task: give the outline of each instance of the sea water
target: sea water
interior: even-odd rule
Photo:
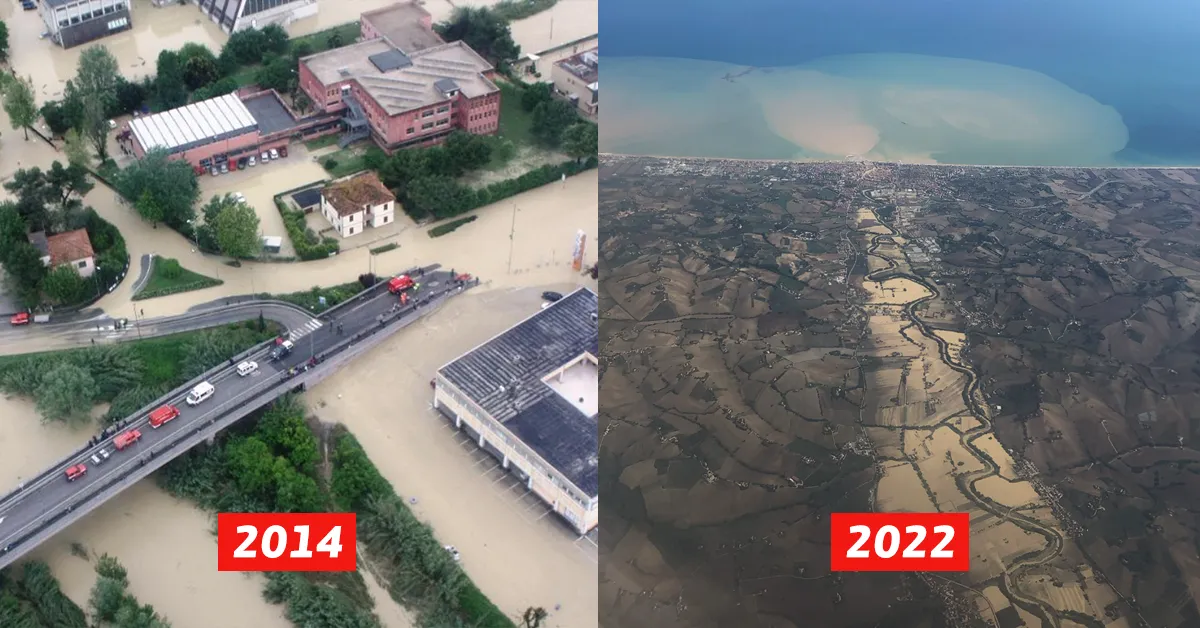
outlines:
[[[606,36],[602,150],[636,153],[776,158],[842,158],[853,152],[875,158],[968,163],[1095,165],[1200,165],[1200,74],[1193,69],[1200,56],[1200,3],[1180,0],[909,0],[902,2],[875,0],[747,0],[735,3],[712,0],[605,0],[599,16]]]

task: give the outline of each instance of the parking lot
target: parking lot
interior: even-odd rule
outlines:
[[[456,429],[453,423],[430,406],[429,415],[432,420],[438,421],[460,447],[463,456],[469,459],[470,468],[485,480],[492,491],[501,496],[503,502],[531,526],[539,528],[542,533],[572,540],[576,548],[593,563],[597,562],[597,527],[584,536],[580,536],[553,512],[552,508],[533,493],[516,474],[504,469],[500,461],[492,454],[479,447],[477,439],[468,431]]]

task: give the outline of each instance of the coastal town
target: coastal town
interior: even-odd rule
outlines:
[[[0,484],[0,625],[209,627],[469,625],[567,627],[595,623],[598,531],[597,198],[598,39],[596,1],[504,0],[465,4],[442,0],[254,1],[42,0],[0,8],[3,111],[0,115],[0,314],[0,415]],[[345,574],[243,574],[216,570],[215,512],[347,512],[359,515],[359,570]],[[521,366],[484,381],[469,375],[498,351]],[[423,562],[396,553],[398,534]],[[497,406],[492,387],[513,390]]]
[[[737,625],[756,625],[767,616],[796,625],[857,626],[892,621],[914,626],[1188,625],[1187,592],[1172,584],[1194,572],[1186,470],[1194,458],[1191,366],[1194,359],[1195,261],[1200,183],[1195,169],[1014,168],[653,158],[604,154],[601,159],[601,251],[609,265],[600,283],[605,400],[620,409],[602,416],[601,464],[620,470],[604,474],[605,530],[627,529],[625,537],[601,544],[602,592],[608,622],[685,626],[717,609],[738,609]],[[823,536],[830,512],[971,512],[971,570],[961,574],[870,574],[831,572]],[[663,563],[653,574],[634,567],[654,555]],[[736,574],[735,588],[709,578],[711,573]],[[701,501],[671,499],[680,491],[706,496]]]

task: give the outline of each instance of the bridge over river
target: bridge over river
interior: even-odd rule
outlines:
[[[302,327],[288,330],[296,345],[291,355],[273,363],[268,358],[275,341],[264,342],[203,374],[138,411],[59,463],[24,481],[16,490],[0,498],[0,568],[10,565],[67,526],[201,442],[209,441],[220,431],[285,394],[313,386],[399,330],[432,311],[441,302],[479,284],[477,279],[462,281],[435,265],[408,271],[422,286],[404,307],[383,282],[361,292],[353,298],[317,316],[292,317],[288,324]],[[156,429],[149,427],[148,413],[165,403],[179,407],[180,416]],[[191,388],[203,380],[212,383],[217,390],[212,397],[194,408],[183,403]],[[112,442],[118,433],[137,428],[143,435],[139,442],[118,452]],[[235,364],[245,360],[256,360],[260,369],[246,377],[238,377]],[[86,475],[68,482],[65,469],[82,461],[88,468]],[[112,456],[100,465],[92,464],[90,457],[105,448]],[[314,357],[317,365],[303,369]]]

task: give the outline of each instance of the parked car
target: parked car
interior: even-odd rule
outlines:
[[[275,361],[281,359],[290,354],[294,347],[294,345],[291,340],[284,340],[277,344],[270,354],[270,360]]]
[[[238,169],[246,169],[249,159],[253,158],[242,157],[237,160]]]
[[[288,156],[287,146],[283,146],[278,149],[279,153],[279,157],[284,158]]]
[[[251,167],[255,167],[257,164],[256,157],[251,155],[248,159],[248,166]]]
[[[233,195],[234,199],[239,203],[245,204],[247,201],[246,197],[240,192],[234,192]]]
[[[30,314],[27,312],[21,312],[13,315],[10,319],[10,325],[15,326],[20,326],[29,324],[32,320]]]
[[[273,161],[274,160],[279,158],[279,151],[276,149],[272,149],[269,151],[270,157]]]
[[[36,10],[36,5],[32,2],[27,1],[23,1],[22,4],[23,9],[27,11]]]
[[[223,174],[229,172],[229,167],[227,162],[221,164],[220,168],[220,172]]]
[[[239,376],[244,377],[249,375],[258,370],[258,364],[254,361],[245,361],[237,365],[237,372]]]
[[[264,163],[268,162],[270,160],[270,156],[269,152],[265,151],[263,151],[260,156],[261,161]]]
[[[219,170],[216,166],[212,166],[210,170],[210,174],[213,176],[217,176],[220,174]]]
[[[562,293],[551,291],[546,291],[541,294],[543,299],[549,302],[555,302],[562,299],[563,297]]]

